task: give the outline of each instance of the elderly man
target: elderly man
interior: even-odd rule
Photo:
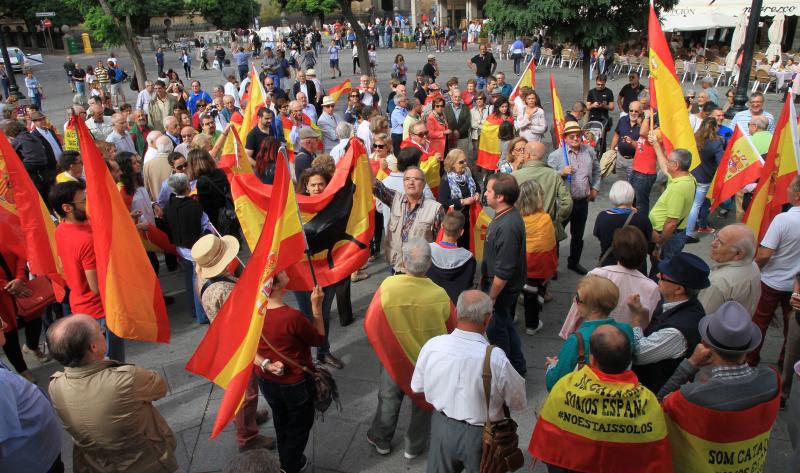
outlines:
[[[113,121],[111,117],[104,114],[104,110],[102,104],[94,103],[90,105],[88,113],[89,116],[85,123],[92,135],[96,140],[102,140],[104,141],[113,130]]]
[[[166,85],[162,80],[157,80],[154,86],[155,95],[150,102],[148,114],[149,122],[152,129],[164,133],[164,123],[167,117],[172,115],[173,111],[177,104],[177,101],[173,95],[166,92]]]
[[[667,177],[667,184],[666,188],[650,211],[649,216],[653,229],[652,240],[656,247],[653,256],[653,271],[657,266],[654,261],[670,259],[681,252],[687,241],[686,229],[688,217],[692,207],[696,188],[696,180],[690,172],[692,156],[688,150],[680,148],[673,149],[669,156],[666,156],[662,145],[656,138],[655,132],[650,131],[647,141],[653,146],[660,169]],[[651,277],[655,274],[651,270]]]
[[[225,95],[230,96],[234,99],[234,105],[237,109],[241,106],[240,102],[239,93],[238,82],[234,74],[228,74],[226,83],[224,85],[223,90]]]
[[[310,103],[305,93],[299,91],[295,96],[295,100],[300,104],[300,108],[303,114],[307,116],[311,121],[312,123],[316,123],[318,115],[314,105]]]
[[[707,76],[703,78],[701,83],[702,87],[702,91],[706,92],[710,101],[719,106],[721,105],[719,94],[717,90],[714,86],[714,80],[711,76]]]
[[[299,139],[299,150],[295,155],[295,175],[298,182],[303,171],[310,167],[313,160],[317,155],[316,151],[320,148],[320,137],[317,131],[309,127],[306,127],[301,129],[298,135]]]
[[[143,89],[138,93],[137,99],[135,103],[135,110],[143,111],[146,116],[149,112],[149,106],[152,99],[154,95],[154,83],[150,80],[146,80]]]
[[[719,231],[711,245],[710,257],[717,264],[713,266],[709,278],[711,285],[699,293],[698,298],[707,314],[715,312],[725,301],[735,301],[741,304],[750,314],[754,314],[761,294],[761,273],[759,267],[753,260],[756,250],[756,242],[754,232],[747,226],[740,223],[726,226]]]
[[[762,334],[766,334],[767,329],[773,318],[776,310],[779,306],[782,312],[784,337],[779,363],[783,361],[785,338],[787,334],[788,320],[793,310],[790,305],[795,277],[800,271],[800,202],[800,176],[795,176],[788,187],[789,203],[792,207],[786,212],[778,214],[772,221],[760,243],[755,259],[756,264],[761,268],[761,295],[753,319],[761,330]],[[751,366],[756,366],[760,359],[761,344],[747,356]]]
[[[397,93],[393,99],[395,105],[393,109],[390,113],[390,127],[393,150],[393,153],[396,157],[400,150],[400,146],[403,140],[403,134],[404,124],[409,113],[408,106],[408,98],[403,94]]]
[[[48,330],[47,339],[52,356],[66,368],[52,375],[49,387],[49,392],[53,405],[65,428],[73,440],[73,464],[76,472],[98,472],[119,471],[148,473],[177,471],[178,465],[175,456],[176,440],[169,426],[152,403],[167,394],[167,383],[158,373],[131,365],[104,359],[106,345],[102,327],[90,315],[77,314],[57,320]]]
[[[389,211],[385,245],[387,261],[395,274],[405,272],[404,264],[401,256],[403,246],[411,239],[418,237],[422,238],[431,243],[438,234],[445,212],[440,203],[424,194],[424,190],[426,186],[424,172],[414,165],[405,169],[403,173],[403,192],[388,187],[373,177],[373,192],[380,202],[388,207]]]
[[[563,226],[570,225],[570,254],[568,258],[568,268],[584,276],[588,272],[580,263],[583,247],[583,237],[588,216],[589,203],[595,200],[599,191],[601,180],[600,166],[594,150],[588,145],[582,143],[582,130],[576,122],[568,122],[565,126],[562,136],[566,144],[568,159],[568,163],[561,148],[556,149],[548,156],[547,164],[558,172],[565,181],[573,201],[572,211],[568,219],[562,221]]]
[[[106,137],[105,141],[114,145],[115,145],[117,152],[124,151],[134,153],[138,153],[131,135],[128,130],[128,123],[123,114],[119,113],[115,113],[111,118],[112,122],[112,132]]]
[[[235,123],[241,125],[243,117],[238,107],[234,96],[225,94],[222,98],[222,107],[216,117],[217,125],[217,129],[222,129],[230,123]]]
[[[174,147],[174,151],[181,154],[185,157],[188,157],[188,152],[192,149],[191,145],[195,137],[199,133],[192,126],[186,126],[181,129],[181,137],[182,143]],[[145,160],[145,163],[149,161],[150,160]]]
[[[431,264],[431,251],[427,240],[417,237],[407,240],[402,249],[402,264],[405,274],[398,274],[385,279],[374,296],[365,315],[364,328],[375,352],[382,365],[378,397],[378,405],[372,425],[367,434],[367,440],[381,456],[391,453],[391,441],[395,432],[403,398],[407,395],[412,401],[410,423],[405,435],[405,458],[412,459],[423,453],[427,445],[430,432],[430,406],[421,395],[411,390],[411,378],[420,348],[433,337],[451,332],[455,326],[455,310],[445,290],[438,286],[425,275]]]
[[[289,109],[288,119],[291,121],[291,126],[289,138],[293,144],[295,149],[297,149],[299,145],[299,131],[302,129],[311,126],[305,123],[304,118],[303,104],[296,100],[294,100],[288,103]],[[283,126],[287,125],[285,124],[286,117],[282,117]]]
[[[749,312],[737,302],[729,301],[720,306],[718,310],[699,321],[699,330],[702,340],[688,359],[683,360],[675,372],[658,394],[666,415],[670,420],[669,443],[675,465],[705,467],[722,453],[725,471],[764,471],[767,443],[778,413],[780,401],[779,378],[772,369],[765,367],[751,368],[745,361],[746,354],[760,343],[762,336],[758,327],[751,321]],[[701,368],[710,368],[710,376],[704,376],[701,381],[697,375]],[[735,450],[729,450],[731,445],[741,445]],[[726,432],[725,439],[720,438],[720,432]]]
[[[143,167],[144,183],[147,190],[152,200],[155,201],[158,197],[164,181],[172,174],[172,167],[168,160],[169,154],[173,152],[173,145],[171,140],[167,137],[163,135],[156,140],[156,157],[146,162]]]
[[[617,105],[622,115],[628,114],[628,109],[630,104],[639,100],[639,94],[646,88],[640,82],[640,77],[638,72],[634,70],[628,73],[629,83],[625,85],[621,88],[617,98]]]
[[[143,164],[156,157],[157,152],[156,147],[156,140],[164,134],[153,129],[148,135],[146,141],[147,145],[147,149],[143,157]]]
[[[529,180],[535,180],[541,186],[543,193],[543,208],[550,216],[556,229],[557,236],[562,240],[567,238],[561,222],[567,221],[572,211],[572,198],[559,172],[549,167],[545,161],[546,147],[542,142],[532,141],[527,143],[525,150],[525,159],[521,167],[511,174],[520,185]]]
[[[749,108],[740,112],[736,113],[731,121],[731,126],[732,128],[739,124],[741,125],[745,134],[749,136],[750,134],[748,127],[748,125],[753,117],[758,116],[763,116],[767,118],[768,122],[768,126],[767,128],[770,133],[774,133],[775,127],[775,120],[773,115],[764,110],[764,95],[759,92],[755,92],[750,95]]]
[[[481,289],[489,294],[492,300],[494,314],[487,331],[490,342],[504,351],[519,374],[524,376],[528,369],[522,352],[520,339],[513,321],[517,302],[526,280],[526,251],[525,226],[519,212],[514,206],[519,196],[519,187],[515,178],[508,174],[498,173],[489,176],[485,193],[487,205],[493,209],[495,214],[487,229],[481,271],[482,276]]]
[[[409,99],[407,103],[408,112],[403,122],[402,131],[402,139],[407,140],[410,134],[410,130],[413,125],[420,121],[423,108],[423,104],[418,98],[414,97]],[[402,141],[401,146],[402,148]]]
[[[524,379],[515,370],[502,350],[487,350],[490,346],[485,334],[492,315],[492,301],[486,294],[476,290],[467,290],[458,297],[456,329],[450,334],[431,338],[421,349],[411,381],[411,390],[425,394],[425,400],[435,408],[431,422],[430,444],[427,470],[444,473],[464,470],[477,473],[480,469],[483,428],[486,421],[497,422],[505,418],[503,407],[507,406],[514,410],[523,410],[527,403]],[[491,374],[491,396],[488,414],[484,394],[484,361],[489,358],[489,370]]]
[[[331,150],[329,153],[337,164],[340,158],[345,154],[345,150],[354,132],[353,126],[345,121],[341,121],[336,127],[336,135],[338,142]]]
[[[513,88],[510,84],[505,81],[506,75],[502,72],[498,72],[495,76],[497,89],[499,89],[501,94],[508,99],[512,92]]]
[[[147,149],[147,136],[151,131],[148,125],[148,117],[147,113],[141,110],[134,110],[131,115],[132,121],[130,128],[130,132],[137,154],[143,157]]]
[[[312,108],[316,107],[318,97],[317,96],[316,86],[313,81],[307,80],[305,72],[302,70],[298,70],[296,76],[296,80],[292,87],[292,95],[294,96],[295,100],[302,101],[298,94],[302,92],[306,98],[308,104],[311,104]],[[316,117],[316,109],[314,115]]]
[[[587,365],[559,379],[545,401],[535,426],[529,447],[531,455],[547,464],[547,472],[554,473],[589,472],[644,471],[663,473],[673,472],[667,444],[667,428],[662,411],[654,393],[642,384],[629,369],[632,357],[631,343],[625,333],[616,326],[608,324],[596,327],[589,340],[589,353]],[[615,428],[612,441],[605,441],[610,434],[598,435],[598,427],[608,429]],[[626,406],[648,406],[648,409],[625,409],[620,403]],[[624,392],[624,400],[619,397]]]
[[[585,103],[581,101],[576,101],[573,105],[570,112],[567,112],[564,119],[566,123],[571,121],[579,123],[586,114],[587,112],[587,107]]]
[[[641,306],[639,294],[632,295],[627,302],[630,310],[636,345],[636,354],[634,360],[634,371],[642,383],[654,392],[658,392],[684,358],[688,357],[700,341],[697,322],[706,314],[697,298],[699,291],[708,287],[710,283],[708,278],[710,270],[705,262],[695,255],[688,253],[679,253],[670,259],[662,261],[658,264],[659,279],[658,284],[663,300],[651,315]],[[641,322],[649,317],[650,322],[643,331]]]
[[[339,123],[346,123],[343,118],[334,113],[334,110],[336,102],[329,96],[325,96],[322,100],[322,112],[317,120],[317,124],[321,131],[323,144],[324,152],[330,154],[331,150],[338,144],[336,129]],[[369,152],[372,150],[366,150]]]
[[[164,121],[164,134],[172,140],[175,147],[182,142],[180,135],[180,124],[178,121],[177,117],[171,115],[167,117]]]
[[[450,104],[445,106],[444,114],[447,123],[448,129],[452,131],[456,141],[454,146],[464,151],[468,155],[469,144],[470,140],[471,118],[470,108],[463,103],[461,93],[458,88],[454,88],[449,92],[451,99]]]

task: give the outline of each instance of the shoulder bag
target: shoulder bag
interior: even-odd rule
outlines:
[[[482,376],[483,380],[484,396],[486,404],[486,419],[482,439],[482,450],[480,466],[480,473],[504,473],[517,470],[524,465],[524,457],[519,447],[519,439],[517,433],[517,423],[511,418],[508,407],[504,404],[503,409],[505,418],[497,422],[491,422],[489,415],[492,376],[490,362],[491,352],[494,346],[488,345],[485,353]]]
[[[12,296],[18,316],[27,321],[38,318],[42,315],[47,306],[55,302],[55,295],[50,280],[45,276],[39,276],[27,281],[24,281],[24,285],[31,291],[31,295],[27,297]],[[9,282],[14,279],[13,273],[2,255],[0,255],[0,264],[6,274]]]
[[[234,234],[238,223],[237,216],[235,210],[235,206],[230,192],[224,192],[220,187],[216,185],[210,177],[204,176],[206,180],[224,200],[224,205],[219,209],[217,217],[217,227],[216,229],[220,235],[229,235]]]
[[[581,369],[586,365],[585,342],[583,335],[577,330],[574,333],[576,337],[578,345],[577,346],[578,357],[576,366],[574,371],[577,371]]]
[[[291,359],[275,348],[262,334],[260,339],[274,352],[293,368],[301,370],[314,381],[315,393],[314,403],[315,409],[320,415],[327,411],[331,404],[334,403],[339,411],[341,411],[341,403],[339,399],[338,387],[331,373],[325,368],[316,362],[313,370]]]
[[[609,246],[606,250],[600,257],[598,261],[598,264],[602,264],[602,263],[610,254],[612,250],[612,246]],[[631,211],[625,221],[621,228],[624,228],[629,225],[635,212],[632,208]]]

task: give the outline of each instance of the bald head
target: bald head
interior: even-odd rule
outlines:
[[[632,356],[631,343],[627,336],[618,328],[609,324],[598,326],[591,335],[590,342],[591,365],[603,372],[609,374],[619,374],[627,370],[631,362]]]
[[[545,146],[542,142],[536,141],[530,141],[525,145],[526,156],[526,160],[533,160],[540,161],[544,159],[546,155],[546,150]]]
[[[477,290],[467,290],[460,294],[457,301],[457,318],[460,325],[473,325],[483,327],[491,316],[493,308],[491,298],[484,292]]]
[[[105,355],[105,338],[101,327],[93,317],[83,314],[73,314],[73,315],[59,319],[49,327],[46,337],[52,356],[63,365],[67,367],[80,367],[103,359]]]
[[[742,223],[738,223],[725,226],[719,230],[714,241],[712,242],[710,256],[712,260],[718,263],[724,263],[732,261],[751,261],[755,255],[756,249],[757,248],[755,235],[751,228]]]

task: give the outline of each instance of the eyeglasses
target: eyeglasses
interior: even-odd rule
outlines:
[[[637,113],[637,114],[642,112],[639,110],[629,110],[629,114]]]
[[[374,144],[373,143],[372,147],[378,149],[384,149],[386,146],[383,144],[376,144],[378,143]]]
[[[437,108],[444,108],[444,104],[438,104],[433,107]]]
[[[683,286],[684,285],[667,277],[662,273],[659,273],[658,278],[659,276],[659,280],[673,284],[681,286]]]
[[[323,105],[323,108],[331,108],[335,106],[331,104],[330,104],[326,105]]]
[[[478,97],[474,100],[485,101],[485,98],[482,97]]]
[[[176,165],[175,164],[175,169],[178,170],[182,170],[186,169],[188,165],[185,162],[184,164]]]
[[[576,293],[574,297],[575,302],[576,304],[580,304],[584,303],[584,300],[580,297],[579,293]]]
[[[455,163],[461,165],[466,164],[467,161],[465,160],[460,160]]]
[[[422,132],[420,133],[416,133],[413,135],[417,136],[422,137],[427,137],[428,135],[428,133],[426,132]]]

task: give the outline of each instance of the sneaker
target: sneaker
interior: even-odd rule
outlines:
[[[414,454],[407,451],[404,451],[404,458],[408,460],[411,460],[416,458],[420,455],[418,454]]]
[[[536,328],[526,328],[526,334],[529,335],[535,335],[542,330],[543,326],[543,323],[540,319],[538,325]]]
[[[715,229],[709,226],[705,226],[707,227],[700,227],[696,230],[698,233],[707,234],[713,234],[715,233]]]
[[[329,365],[337,369],[342,369],[346,366],[341,360],[329,353],[317,358],[321,363]]]
[[[391,452],[391,448],[388,442],[384,442],[376,440],[372,438],[369,432],[368,432],[366,437],[369,444],[373,446],[378,454],[383,455],[387,455]]]

